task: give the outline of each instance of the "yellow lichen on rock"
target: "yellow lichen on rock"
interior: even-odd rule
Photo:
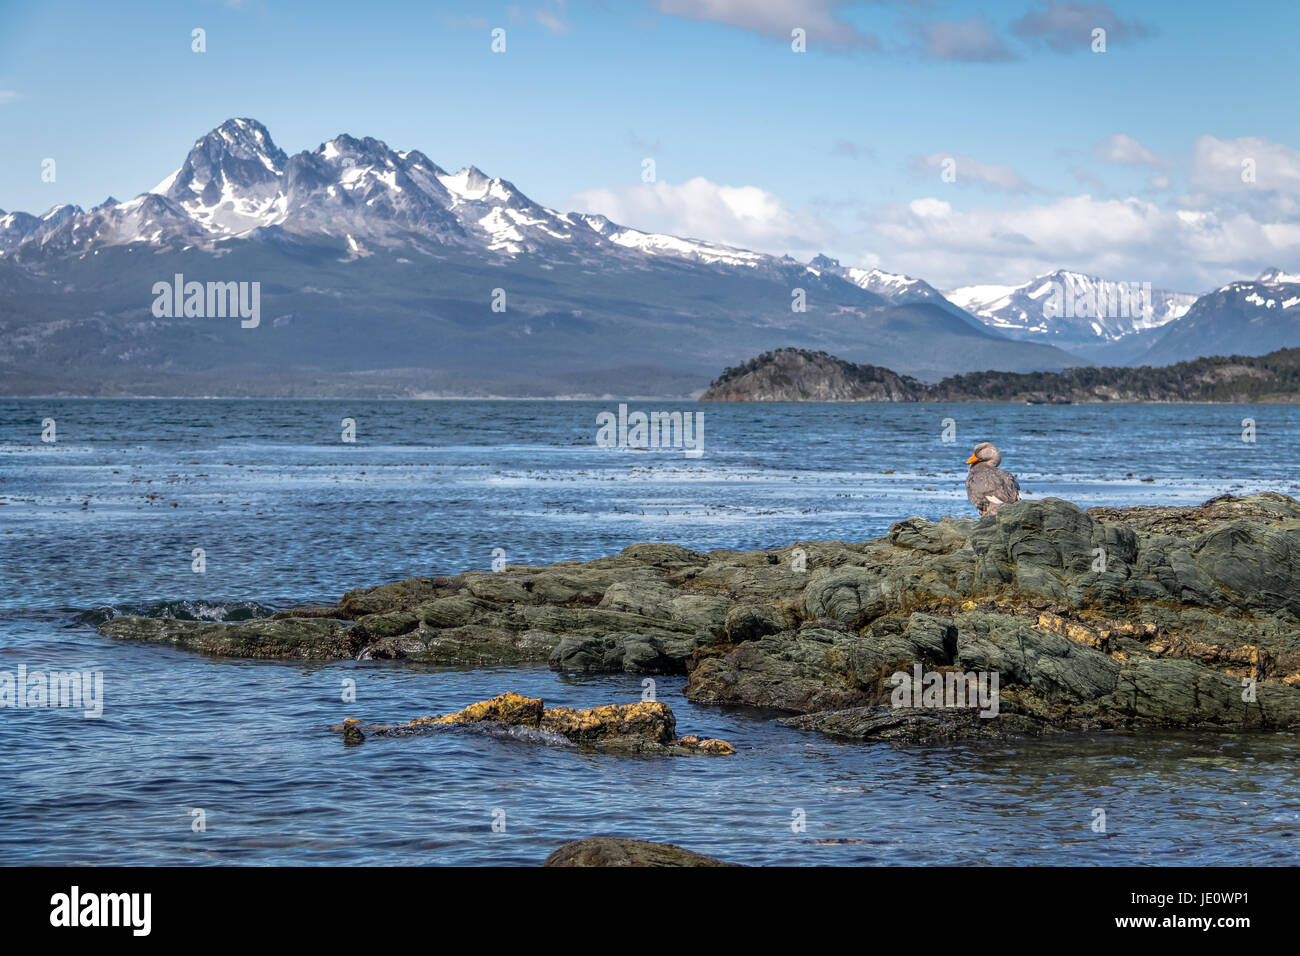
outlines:
[[[677,742],[678,746],[699,750],[703,752],[720,755],[731,755],[736,752],[734,746],[723,740],[715,738],[703,738],[693,735],[680,738]]]
[[[488,723],[534,728],[560,735],[580,745],[611,752],[638,753],[681,753],[685,751],[722,755],[735,753],[735,748],[725,741],[695,736],[677,738],[675,718],[668,704],[656,701],[606,705],[587,709],[560,707],[545,709],[542,699],[507,693],[470,705],[457,713],[417,718],[406,724],[406,728]],[[399,728],[374,728],[390,734]]]
[[[1116,622],[1111,622],[1109,626],[1099,630],[1099,635],[1103,638],[1108,639],[1112,637],[1154,638],[1158,633],[1158,625],[1151,623]]]
[[[490,699],[472,704],[458,712],[446,715],[418,718],[410,722],[409,726],[429,724],[453,724],[474,723],[488,721],[517,726],[539,727],[543,713],[543,702],[541,698],[531,698],[512,693],[507,693]]]
[[[1043,612],[1038,615],[1036,627],[1040,630],[1066,637],[1073,642],[1105,652],[1109,649],[1109,641],[1092,628],[1048,612]]]
[[[542,718],[542,728],[554,731],[572,739],[586,740],[620,736],[638,736],[660,743],[670,743],[675,737],[675,718],[668,705],[657,701],[642,701],[637,703],[622,705],[616,704],[580,710],[564,707],[553,708],[545,711]]]

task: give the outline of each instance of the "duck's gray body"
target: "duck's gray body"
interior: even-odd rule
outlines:
[[[1000,452],[991,444],[986,442],[976,446],[972,457],[979,460],[971,462],[966,484],[969,499],[981,516],[995,514],[999,508],[1020,498],[1020,489],[1015,476],[997,467],[1001,461]]]

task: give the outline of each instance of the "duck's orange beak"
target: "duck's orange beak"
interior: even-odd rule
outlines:
[[[977,455],[973,454],[965,463],[969,465],[977,462],[980,460]]]

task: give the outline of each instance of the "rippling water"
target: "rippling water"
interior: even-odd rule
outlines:
[[[595,447],[596,415],[615,403],[477,402],[0,400],[0,670],[102,670],[106,702],[99,720],[58,709],[1,709],[0,863],[536,863],[563,840],[602,833],[664,840],[744,863],[1275,863],[1300,861],[1295,735],[1104,735],[1022,743],[934,747],[847,744],[783,727],[757,713],[691,706],[677,677],[656,679],[683,732],[725,737],[740,749],[735,758],[622,758],[460,732],[368,741],[350,749],[322,728],[346,715],[392,721],[451,710],[510,689],[559,705],[586,706],[640,698],[639,676],[564,677],[543,668],[512,670],[226,661],[99,637],[89,620],[118,610],[233,618],[293,604],[331,602],[353,586],[489,566],[498,547],[512,564],[593,558],[642,540],[749,549],[819,538],[867,539],[907,515],[968,514],[962,461],[977,440],[995,440],[1029,497],[1062,496],[1080,504],[1195,503],[1219,493],[1300,489],[1300,409],[1284,406],[741,405],[632,404],[632,408],[704,411],[705,456]],[[357,442],[340,442],[341,419],[356,419]],[[343,678],[357,680],[357,703],[341,703]],[[56,420],[57,443],[39,441],[45,418]],[[205,549],[206,573],[191,571],[192,548]],[[1242,442],[1242,418],[1254,419],[1258,440]],[[207,832],[191,832],[194,809],[205,811]],[[945,418],[954,420],[957,442],[940,440]],[[1094,810],[1106,811],[1106,832],[1093,832]],[[505,833],[491,829],[496,810],[504,811]],[[790,827],[801,809],[807,831]]]

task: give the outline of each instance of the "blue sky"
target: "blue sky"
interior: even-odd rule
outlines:
[[[1243,5],[1201,2],[836,2],[832,0],[524,0],[510,4],[266,0],[120,3],[6,0],[0,17],[0,209],[39,212],[63,201],[85,206],[146,191],[179,165],[195,139],[232,115],[258,118],[287,153],[312,148],[341,132],[375,136],[398,148],[417,148],[448,169],[474,164],[551,207],[600,211],[627,225],[682,233],[805,258],[822,250],[850,264],[918,274],[939,286],[1022,281],[1037,272],[1062,266],[1195,291],[1274,265],[1300,272],[1300,136],[1296,125],[1294,47],[1300,36],[1300,4],[1283,0]],[[1107,29],[1106,52],[1090,50],[1091,24]],[[806,30],[807,53],[791,51],[790,29]],[[506,53],[492,53],[490,30],[506,29]],[[206,30],[206,53],[191,51],[191,30]],[[640,181],[645,157],[656,162],[656,183]],[[1242,160],[1255,164],[1256,182],[1239,183]],[[57,161],[55,183],[40,179],[46,157]],[[950,158],[957,180],[946,183],[939,173]]]

